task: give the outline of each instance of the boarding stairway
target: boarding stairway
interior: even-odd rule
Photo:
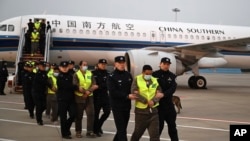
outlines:
[[[47,62],[51,61],[50,60],[50,48],[52,44],[51,41],[51,32],[50,30],[46,33],[45,44],[44,56],[41,54],[35,54],[31,56],[32,55],[28,53],[24,50],[25,42],[25,38],[26,28],[22,28],[19,40],[18,48],[17,53],[15,65],[16,66],[15,71],[15,76],[12,85],[13,90],[14,88],[14,92],[22,92],[22,86],[18,85],[18,78],[21,78],[17,75],[21,73],[18,73],[18,63],[20,62],[33,61],[37,62],[38,61],[43,60]]]

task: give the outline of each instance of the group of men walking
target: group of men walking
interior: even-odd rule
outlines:
[[[33,22],[32,23],[32,19],[29,19],[28,25],[28,29],[26,33],[25,34],[25,44],[24,48],[26,52],[26,53],[31,54],[32,57],[34,54],[38,54],[38,50],[40,53],[40,54],[44,55],[45,46],[46,34],[51,28],[50,22],[48,20],[46,25],[45,20],[46,19],[40,19],[42,20],[37,19]]]
[[[61,134],[64,139],[72,139],[70,128],[73,122],[75,122],[75,130],[77,138],[82,138],[82,118],[85,110],[87,117],[87,129],[86,136],[91,138],[95,137],[99,137],[103,135],[102,125],[109,116],[111,111],[113,115],[115,124],[117,131],[113,139],[115,141],[127,141],[127,128],[130,117],[131,101],[135,100],[135,127],[130,141],[139,141],[146,129],[148,130],[151,141],[159,141],[164,126],[164,122],[167,122],[169,135],[172,141],[179,141],[176,126],[176,112],[172,101],[172,97],[176,89],[177,85],[175,81],[176,77],[169,69],[171,63],[170,59],[165,57],[160,60],[160,69],[154,72],[150,65],[144,65],[142,69],[142,73],[134,77],[125,69],[126,64],[124,56],[118,56],[114,58],[114,70],[110,73],[106,70],[107,60],[103,59],[99,59],[96,70],[90,71],[88,65],[86,61],[80,61],[78,70],[74,70],[74,61],[63,61],[58,65],[52,63],[50,68],[47,62],[41,61],[37,63],[37,69],[34,73],[34,64],[31,62],[25,62],[25,71],[23,81],[24,99],[31,118],[36,117],[37,125],[43,125],[42,114],[46,109],[46,114],[50,116],[52,122],[58,122],[58,116],[60,117]],[[50,115],[48,107],[53,107]],[[99,115],[102,108],[103,114]],[[36,114],[34,115],[34,106]]]

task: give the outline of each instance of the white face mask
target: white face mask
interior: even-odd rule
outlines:
[[[50,68],[46,66],[45,69],[45,71],[48,71],[49,69]]]
[[[52,74],[56,77],[60,74],[58,73],[56,73],[56,72]]]
[[[82,69],[84,71],[86,71],[88,68],[88,66],[83,66]]]
[[[153,75],[144,75],[144,79],[146,80],[150,80],[152,76]]]

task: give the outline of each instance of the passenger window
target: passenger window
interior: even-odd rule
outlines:
[[[199,40],[199,36],[197,35],[196,34],[196,39]]]
[[[99,31],[99,35],[103,35],[103,32],[101,31]]]
[[[82,29],[78,32],[81,34],[83,34],[83,30]]]
[[[63,33],[63,29],[61,27],[59,30],[59,33]]]
[[[175,34],[173,35],[176,40],[177,36],[177,35]]]
[[[0,25],[0,31],[6,31],[7,29],[7,25]]]
[[[138,32],[137,31],[137,36],[140,37],[140,33]]]
[[[146,33],[143,33],[143,37],[146,37]]]
[[[168,34],[168,38],[171,38],[171,34]]]
[[[94,29],[92,32],[93,35],[96,35],[96,31]]]
[[[52,32],[56,32],[56,28],[54,28],[53,27]]]
[[[12,31],[10,32],[14,31],[14,25],[8,25],[8,31]]]
[[[66,29],[66,33],[70,33],[70,30],[68,29]]]
[[[125,32],[124,35],[127,36],[128,36],[128,32]]]
[[[192,35],[191,34],[190,39],[194,39],[194,36]]]
[[[118,34],[120,36],[123,34],[119,31]]]
[[[86,34],[90,34],[90,31],[88,30],[86,30]]]
[[[112,35],[115,36],[115,31],[112,31]]]
[[[73,33],[76,34],[76,29],[73,29]]]
[[[106,31],[105,34],[108,35],[109,35],[109,31]]]
[[[134,36],[134,32],[131,32],[130,35],[132,38]]]
[[[179,39],[182,39],[182,35],[179,35]]]

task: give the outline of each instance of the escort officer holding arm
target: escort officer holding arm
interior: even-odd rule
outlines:
[[[75,120],[76,112],[76,107],[74,94],[74,90],[77,89],[73,84],[73,76],[69,73],[68,62],[69,61],[62,61],[59,66],[60,72],[57,78],[57,91],[56,93],[58,105],[58,110],[60,118],[61,134],[63,138],[68,139],[72,139],[70,129],[72,124]]]
[[[105,120],[109,117],[111,109],[110,105],[109,98],[107,90],[107,78],[109,74],[110,73],[106,70],[107,60],[105,59],[99,59],[96,70],[92,71],[94,77],[97,85],[98,85],[98,89],[97,89],[93,92],[94,100],[95,115],[94,124],[94,132],[97,136],[101,136],[102,132],[103,133],[101,128]],[[101,109],[103,110],[103,114],[100,116],[99,116]]]
[[[77,90],[75,92],[75,96],[77,113],[75,125],[76,135],[76,137],[81,138],[82,138],[81,131],[82,133],[82,119],[84,110],[86,110],[87,118],[87,131],[86,136],[89,137],[96,137],[96,136],[93,129],[94,127],[94,106],[93,95],[93,91],[98,88],[93,77],[92,72],[88,70],[87,62],[81,60],[79,64],[80,68],[73,76],[73,83],[76,87],[77,85]]]
[[[108,89],[110,98],[110,102],[113,115],[116,128],[117,131],[113,139],[113,141],[127,141],[127,129],[129,118],[130,118],[131,100],[136,98],[135,94],[131,94],[130,92],[131,90],[131,86],[133,79],[130,73],[125,70],[125,57],[123,56],[116,56],[114,62],[115,60],[115,69],[109,76],[107,82]]]
[[[178,135],[176,125],[176,113],[173,102],[172,101],[172,97],[174,93],[176,90],[177,84],[175,80],[176,80],[176,75],[174,74],[169,70],[171,62],[169,58],[165,57],[161,59],[160,65],[160,69],[154,72],[153,73],[152,75],[158,79],[158,82],[161,88],[163,93],[164,93],[164,97],[160,99],[159,104],[158,110],[160,126],[160,134],[161,134],[164,127],[164,122],[165,120],[168,126],[168,132],[171,139],[171,141],[178,141]]]

